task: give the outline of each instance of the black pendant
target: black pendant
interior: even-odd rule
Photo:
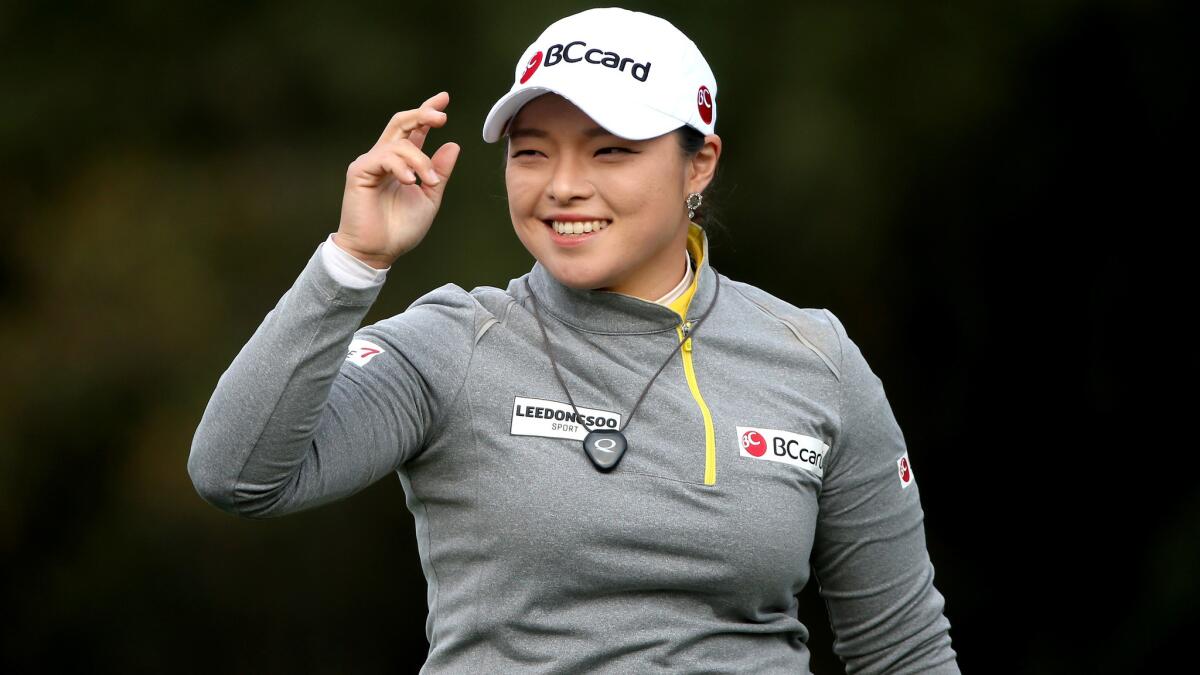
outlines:
[[[583,442],[585,453],[600,472],[609,472],[619,463],[627,448],[627,441],[620,431],[609,429],[597,429],[588,433]]]

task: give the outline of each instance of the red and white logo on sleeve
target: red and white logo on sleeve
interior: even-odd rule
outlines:
[[[350,343],[347,355],[346,360],[360,367],[363,367],[373,358],[384,351],[379,345],[364,339],[355,339]]]
[[[907,451],[902,457],[897,460],[898,476],[902,489],[905,489],[911,485],[914,479],[913,473]]]

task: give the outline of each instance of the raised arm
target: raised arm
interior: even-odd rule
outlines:
[[[385,475],[420,450],[433,420],[465,376],[477,306],[466,292],[448,285],[422,298],[401,315],[355,332],[381,288],[383,271],[422,240],[432,223],[459,152],[456,144],[446,143],[430,158],[420,150],[430,128],[445,125],[448,95],[442,91],[417,109],[396,113],[372,148],[348,167],[339,230],[318,248],[293,286],[282,297],[219,380],[194,437],[187,470],[201,496],[220,508],[249,518],[281,515],[347,496]]]

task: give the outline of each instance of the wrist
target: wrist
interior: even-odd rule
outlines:
[[[381,270],[389,268],[393,264],[395,259],[386,256],[364,253],[355,249],[354,247],[346,245],[345,241],[340,235],[340,233],[334,233],[333,238],[334,244],[352,256],[373,268]]]

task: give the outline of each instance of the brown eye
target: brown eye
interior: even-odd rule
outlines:
[[[633,151],[626,148],[614,146],[612,147],[607,147],[597,150],[596,155],[606,154],[614,154],[625,153],[634,154]]]

